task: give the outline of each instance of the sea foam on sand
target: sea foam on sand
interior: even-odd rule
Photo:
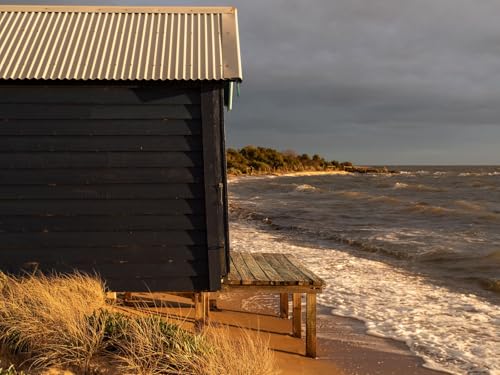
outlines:
[[[424,359],[426,367],[458,374],[500,374],[500,307],[473,294],[461,293],[444,286],[436,285],[423,277],[381,261],[375,257],[358,257],[348,251],[336,250],[320,243],[311,247],[296,244],[282,232],[272,232],[246,221],[233,221],[231,225],[231,248],[238,251],[292,253],[306,266],[326,281],[327,285],[324,291],[317,299],[320,304],[331,308],[332,314],[356,318],[365,321],[369,334],[405,341],[411,351]]]

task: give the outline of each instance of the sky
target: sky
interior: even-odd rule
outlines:
[[[233,111],[227,115],[227,144],[231,147],[241,147],[250,144],[322,155],[329,159],[352,161],[359,164],[393,165],[404,164],[500,164],[500,0],[240,0],[150,1],[146,3],[122,0],[97,2],[101,4],[124,5],[230,5],[238,7],[244,78],[240,97],[235,100]],[[52,1],[30,2],[41,4],[97,4],[91,1]],[[27,3],[22,1],[9,0],[8,3]]]

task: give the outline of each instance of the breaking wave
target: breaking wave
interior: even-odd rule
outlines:
[[[313,192],[321,190],[309,184],[302,184],[297,186],[296,186],[294,190],[298,192]]]
[[[406,189],[415,191],[430,192],[442,192],[447,191],[444,189],[430,186],[422,184],[410,184],[401,182],[397,182],[393,185],[393,189]]]

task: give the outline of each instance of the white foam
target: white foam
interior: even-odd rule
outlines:
[[[315,191],[319,190],[315,187],[308,184],[302,184],[297,186],[296,185],[295,191],[304,192],[309,192]]]
[[[270,232],[265,231],[245,222],[233,222],[231,226],[231,242],[233,250],[259,252],[293,253],[309,268],[323,278],[327,283],[324,293],[319,296],[319,303],[331,307],[334,314],[365,320],[368,332],[374,335],[394,338],[405,342],[413,352],[424,359],[427,367],[458,374],[475,373],[500,375],[500,310],[498,306],[484,300],[473,294],[465,294],[434,284],[422,277],[375,259],[359,258],[348,252],[326,248],[297,246]]]
[[[396,189],[401,189],[408,188],[409,185],[405,183],[397,182],[395,183],[393,188]]]

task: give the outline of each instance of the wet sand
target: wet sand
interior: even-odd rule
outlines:
[[[219,313],[213,313],[213,318],[225,321],[230,314],[238,325],[245,327],[260,327],[262,333],[269,335],[271,348],[275,350],[279,366],[283,374],[344,374],[349,375],[360,374],[394,374],[435,375],[443,373],[423,368],[423,361],[411,353],[404,343],[389,339],[375,337],[366,334],[363,322],[349,318],[337,317],[330,314],[330,309],[318,306],[317,330],[318,334],[318,359],[312,359],[304,357],[305,347],[304,339],[298,339],[291,336],[291,321],[277,318],[278,305],[279,297],[266,295],[256,297],[250,294],[222,295],[219,301],[219,306],[223,310]],[[272,298],[275,302],[273,310],[259,303],[259,298],[267,299]]]

